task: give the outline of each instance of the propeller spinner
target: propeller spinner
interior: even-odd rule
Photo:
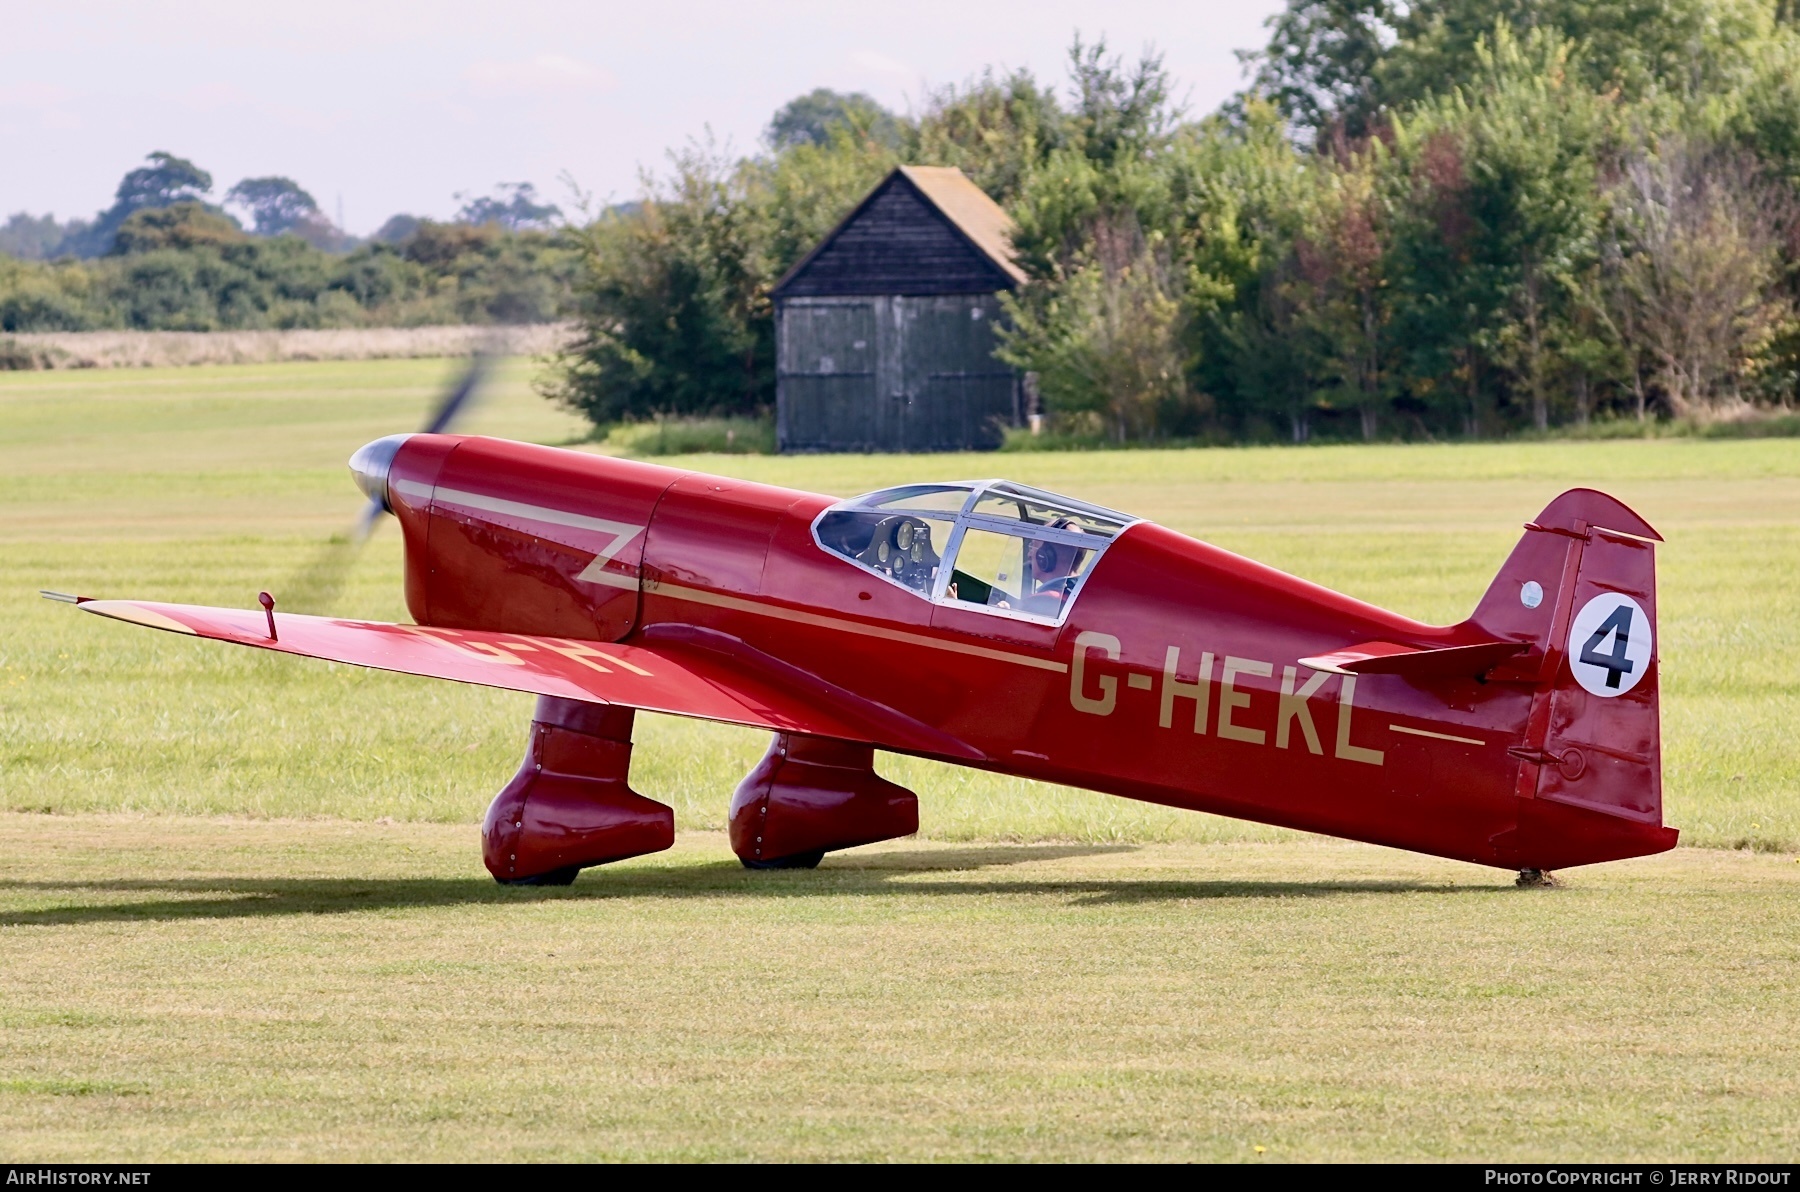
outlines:
[[[350,458],[348,466],[357,486],[369,500],[357,522],[358,536],[366,536],[381,513],[392,511],[388,488],[390,470],[400,448],[413,434],[394,434],[375,440],[358,449]]]

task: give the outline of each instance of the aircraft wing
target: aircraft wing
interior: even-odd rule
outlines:
[[[766,729],[871,743],[887,749],[977,760],[983,754],[931,726],[802,673],[724,636],[699,629],[649,645],[626,645],[488,631],[462,630],[143,601],[80,599],[80,610],[141,626],[335,662],[594,703],[616,705]]]

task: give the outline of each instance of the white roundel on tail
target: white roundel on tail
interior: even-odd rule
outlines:
[[[1575,680],[1587,691],[1601,697],[1616,697],[1630,690],[1648,670],[1653,650],[1652,630],[1647,615],[1635,600],[1619,593],[1605,593],[1589,600],[1578,612],[1571,625],[1567,652]]]

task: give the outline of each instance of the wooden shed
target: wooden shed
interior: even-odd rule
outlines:
[[[999,446],[1005,425],[1018,425],[1022,414],[1020,376],[994,357],[998,296],[1027,280],[1011,256],[1011,218],[956,168],[899,167],[775,286],[778,442],[782,451],[910,451],[979,449]]]

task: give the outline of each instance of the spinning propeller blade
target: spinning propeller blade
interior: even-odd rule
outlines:
[[[345,532],[333,536],[305,567],[294,574],[280,593],[284,606],[297,611],[327,612],[341,590],[350,569],[386,509],[380,497],[371,497]],[[445,433],[468,411],[487,378],[493,356],[484,350],[475,353],[455,384],[445,392],[418,433],[436,434]]]
[[[461,414],[464,408],[485,380],[493,357],[483,349],[472,355],[468,367],[455,387],[446,393],[431,417],[418,433],[433,434],[445,433]]]

